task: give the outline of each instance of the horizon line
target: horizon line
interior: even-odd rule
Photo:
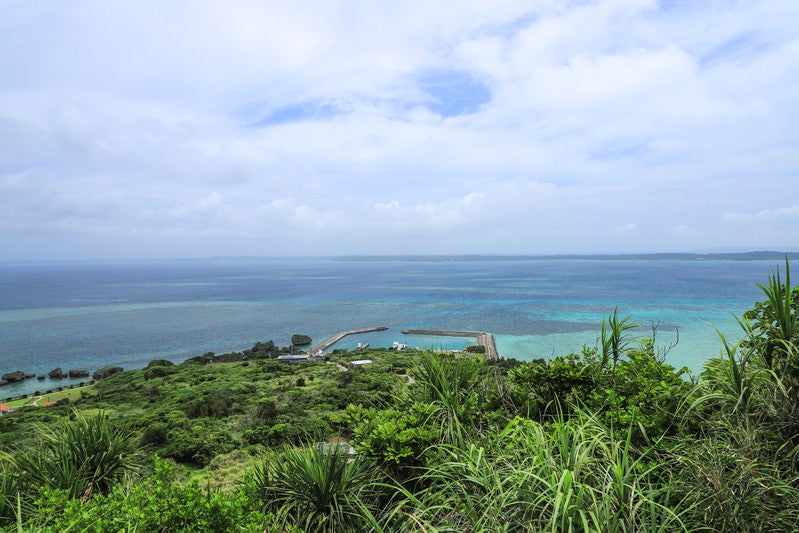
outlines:
[[[626,259],[630,260],[701,259],[763,260],[784,259],[799,259],[799,250],[751,250],[747,251],[720,252],[716,251],[682,252],[591,253],[526,254],[522,253],[463,253],[441,254],[342,254],[336,255],[332,254],[292,256],[225,255],[186,257],[107,258],[59,259],[0,259],[0,264],[71,263],[100,263],[189,262],[258,261],[283,260],[303,260],[324,259],[340,261],[354,261],[409,260],[413,261],[436,260],[483,260],[487,259],[502,260],[599,260]]]

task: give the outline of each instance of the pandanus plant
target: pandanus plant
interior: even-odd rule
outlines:
[[[774,274],[769,275],[767,284],[757,284],[766,297],[766,301],[758,303],[754,309],[747,314],[753,319],[753,327],[758,334],[762,347],[762,355],[767,368],[779,372],[783,372],[790,369],[797,370],[795,362],[790,360],[791,346],[795,344],[799,335],[799,325],[797,319],[797,307],[799,307],[799,291],[791,287],[790,272],[790,265],[786,257],[785,268],[785,281],[783,282],[779,267]]]
[[[381,473],[363,457],[351,455],[339,445],[311,444],[301,448],[285,446],[279,450],[270,451],[254,470],[253,477],[263,503],[264,510],[272,513],[287,526],[298,527],[304,531],[321,533],[334,532],[364,531],[379,498],[378,484],[381,480]]]
[[[94,494],[108,494],[114,486],[121,483],[127,475],[139,469],[141,456],[134,433],[130,427],[116,425],[102,412],[95,417],[86,418],[78,411],[74,411],[74,420],[63,422],[54,426],[39,426],[36,445],[10,455],[10,466],[24,482],[23,489],[36,493],[41,486],[67,490],[71,497],[87,501]]]
[[[448,359],[433,353],[421,355],[412,371],[416,381],[417,400],[435,405],[437,409],[436,417],[441,426],[444,440],[450,443],[462,443],[476,422],[479,406],[478,386],[481,378],[479,365],[472,359]]]

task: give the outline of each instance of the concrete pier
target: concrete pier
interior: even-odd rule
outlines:
[[[485,356],[486,360],[498,360],[499,356],[493,334],[485,332],[452,331],[442,330],[416,330],[410,329],[402,331],[403,334],[431,336],[475,337],[477,345],[485,347]]]
[[[348,335],[379,331],[383,331],[389,329],[387,326],[376,326],[378,327],[373,327],[350,330],[343,331],[323,341],[311,349],[308,353],[313,356],[314,355],[324,351],[337,342]]]

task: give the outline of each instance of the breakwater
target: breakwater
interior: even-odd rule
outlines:
[[[309,355],[314,355],[324,351],[331,346],[345,337],[349,335],[365,333],[379,331],[383,331],[389,329],[387,326],[378,326],[376,327],[372,327],[357,329],[342,331],[326,339],[309,350]]]
[[[436,336],[467,337],[474,337],[478,346],[483,346],[485,349],[485,356],[486,360],[498,360],[499,356],[493,334],[485,332],[453,331],[443,330],[426,330],[408,329],[402,331],[402,334]]]

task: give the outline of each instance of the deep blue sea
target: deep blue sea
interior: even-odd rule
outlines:
[[[472,342],[468,339],[407,337],[400,332],[406,328],[487,331],[495,334],[501,356],[529,359],[578,352],[583,344],[595,345],[601,319],[618,305],[621,316],[630,315],[646,329],[658,324],[658,344],[664,346],[680,338],[666,361],[698,371],[705,360],[718,354],[720,346],[714,325],[736,340],[739,334],[733,316],[749,308],[761,295],[755,284],[764,282],[780,263],[765,261],[590,260],[528,259],[343,260],[329,259],[285,259],[72,263],[0,263],[0,374],[16,370],[45,374],[54,368],[94,370],[113,363],[127,369],[143,367],[155,357],[177,361],[210,351],[218,353],[243,350],[264,339],[288,346],[292,333],[308,334],[317,342],[342,330],[385,325],[389,331],[347,337],[333,348],[354,348],[359,341],[387,347],[397,340],[412,346],[458,349]],[[33,380],[0,388],[0,399],[65,383]]]

